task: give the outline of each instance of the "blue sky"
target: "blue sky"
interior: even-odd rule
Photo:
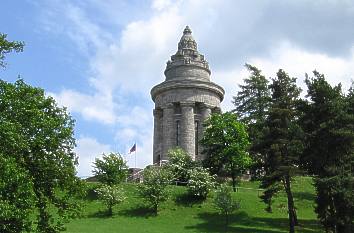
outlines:
[[[348,88],[354,76],[354,2],[349,0],[337,1],[307,1],[303,0],[293,1],[181,0],[153,0],[149,1],[113,0],[88,0],[84,1],[54,0],[3,0],[0,18],[0,32],[8,34],[8,39],[24,41],[26,45],[23,53],[9,55],[7,59],[8,67],[0,73],[0,78],[13,82],[19,75],[32,85],[44,88],[47,94],[53,96],[60,105],[67,107],[76,121],[75,134],[77,145],[76,151],[79,157],[78,175],[86,176],[91,174],[92,162],[104,152],[117,151],[125,156],[130,166],[134,166],[134,157],[128,154],[129,149],[136,141],[137,145],[137,163],[140,168],[152,162],[152,134],[153,124],[152,115],[153,103],[150,97],[150,88],[164,80],[163,72],[167,61],[176,51],[178,42],[185,26],[189,25],[198,44],[199,50],[209,62],[212,72],[211,80],[225,87],[226,95],[222,107],[224,111],[232,108],[231,100],[237,91],[237,87],[247,75],[243,65],[247,62],[256,65],[268,76],[273,76],[279,68],[285,69],[290,75],[298,78],[299,85],[305,89],[303,83],[304,75],[316,69],[325,75],[332,84],[342,83],[344,88]]]

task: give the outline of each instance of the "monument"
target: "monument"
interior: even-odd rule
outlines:
[[[187,25],[178,44],[178,49],[168,62],[164,73],[166,78],[163,82],[153,87],[151,91],[151,97],[155,104],[155,109],[153,110],[154,120],[153,159],[153,164],[159,164],[163,161],[168,161],[167,151],[172,148],[180,147],[186,151],[194,160],[203,160],[202,148],[199,142],[203,134],[203,122],[209,117],[211,113],[220,112],[220,103],[223,99],[224,95],[224,89],[220,86],[210,81],[210,71],[209,66],[203,55],[198,52],[197,48],[197,44],[193,38],[190,28]]]

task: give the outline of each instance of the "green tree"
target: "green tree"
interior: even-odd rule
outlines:
[[[350,89],[346,97],[342,92],[341,84],[333,87],[326,81],[325,76],[314,70],[314,77],[310,78],[306,76],[306,83],[308,88],[307,101],[302,109],[304,113],[301,120],[306,136],[306,145],[302,160],[303,164],[309,171],[315,175],[314,183],[317,195],[315,210],[321,222],[324,226],[327,232],[346,233],[353,232],[354,228],[354,178],[354,106],[353,88]]]
[[[168,152],[168,156],[169,160],[167,164],[166,165],[170,170],[172,173],[175,179],[181,182],[188,182],[189,178],[189,175],[190,171],[195,165],[192,159],[183,149],[179,148],[173,148],[175,149],[170,149]]]
[[[0,154],[0,232],[5,233],[31,232],[31,222],[30,215],[34,209],[33,207],[35,198],[34,200],[33,184],[27,171],[19,167],[18,166],[14,158],[4,156]]]
[[[73,136],[74,128],[74,122],[65,109],[58,107],[53,98],[47,97],[42,89],[33,87],[27,84],[22,80],[18,80],[13,84],[0,80],[0,150],[5,158],[13,158],[16,163],[18,168],[24,170],[28,176],[28,180],[32,181],[33,185],[33,191],[35,195],[35,204],[37,216],[37,228],[38,232],[57,232],[63,229],[63,221],[77,214],[79,203],[72,199],[77,193],[80,186],[80,182],[76,175],[75,166],[77,159],[73,150],[75,145],[75,141]]]
[[[4,60],[5,60],[5,55],[13,51],[18,52],[22,52],[23,50],[24,43],[23,42],[13,41],[9,41],[6,39],[7,35],[2,33],[0,33],[0,67],[5,68],[6,64]]]
[[[251,145],[250,146],[249,151],[254,163],[252,165],[250,169],[253,178],[260,178],[264,171],[264,158],[259,147],[262,136],[262,131],[265,126],[265,122],[271,99],[270,91],[268,87],[269,80],[261,73],[261,71],[254,66],[247,64],[245,65],[250,73],[250,76],[244,79],[244,85],[239,85],[239,90],[236,96],[233,97],[233,103],[235,106],[234,112],[239,116],[241,122],[245,123],[247,126],[247,131],[250,138]]]
[[[122,156],[118,153],[111,153],[107,155],[103,154],[103,155],[102,159],[96,158],[94,164],[94,168],[93,172],[101,183],[106,184],[111,186],[120,183],[126,179],[128,172],[128,167]]]
[[[215,186],[215,177],[210,175],[208,170],[202,167],[196,167],[190,171],[190,178],[187,185],[188,189],[188,192],[193,196],[201,199],[204,200],[206,199],[208,194]]]
[[[227,184],[223,184],[216,190],[216,194],[214,198],[214,205],[217,210],[225,217],[225,223],[226,227],[228,226],[229,222],[229,216],[236,210],[240,208],[240,202],[234,200],[232,196],[232,189]]]
[[[299,115],[297,109],[301,89],[296,86],[296,78],[291,78],[283,70],[279,70],[276,77],[272,81],[270,88],[272,92],[272,97],[262,141],[262,150],[265,155],[265,173],[262,178],[261,187],[266,189],[261,197],[268,206],[266,210],[271,211],[272,198],[274,194],[283,188],[287,195],[289,222],[289,232],[292,233],[295,231],[295,225],[298,225],[295,205],[291,188],[291,182],[293,177],[299,173],[298,165],[300,156],[303,149],[303,133],[297,121]]]
[[[168,199],[169,195],[167,188],[172,179],[172,175],[169,170],[164,167],[159,167],[151,166],[145,168],[143,172],[143,183],[139,186],[139,190],[140,194],[150,205],[153,209],[155,214],[158,215],[158,209],[161,203],[162,202]]]
[[[212,114],[210,118],[205,123],[206,130],[205,130],[201,143],[204,147],[203,153],[207,155],[202,164],[209,169],[212,174],[218,174],[225,173],[231,177],[234,191],[236,191],[236,181],[237,177],[247,170],[252,163],[252,161],[248,153],[249,140],[245,125],[237,120],[236,115],[230,112],[228,112],[221,114]]]
[[[122,203],[126,198],[125,194],[122,188],[119,187],[115,185],[111,186],[104,184],[97,189],[96,190],[99,199],[102,200],[107,207],[108,211],[108,215],[111,216],[113,215],[113,207],[118,204]]]

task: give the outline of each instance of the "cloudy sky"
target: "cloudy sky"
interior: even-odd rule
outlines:
[[[65,0],[3,0],[1,4],[0,25],[0,32],[8,34],[8,39],[25,41],[26,45],[24,53],[8,55],[8,68],[0,72],[0,78],[13,82],[20,75],[30,84],[44,88],[48,95],[53,95],[60,105],[66,106],[76,120],[75,136],[77,141],[76,151],[79,157],[78,175],[87,176],[91,174],[91,163],[104,152],[117,151],[125,156],[130,166],[134,166],[134,156],[128,154],[129,149],[136,141],[137,145],[137,166],[142,167],[152,162],[152,136],[153,122],[152,115],[153,103],[150,96],[150,88],[164,80],[163,72],[168,58],[177,51],[177,44],[186,25],[190,26],[199,49],[209,62],[212,72],[212,80],[225,88],[226,94],[222,107],[226,110],[232,109],[231,98],[237,91],[237,87],[248,74],[243,67],[246,62],[257,66],[269,77],[273,76],[279,68],[285,69],[290,75],[298,78],[298,84],[303,86],[304,73],[310,73],[315,69],[325,74],[332,84],[342,83],[346,89],[354,77],[354,1],[348,0],[287,1],[281,0],[266,1],[210,0],[87,0],[83,1]]]

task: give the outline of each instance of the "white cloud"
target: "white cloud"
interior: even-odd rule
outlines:
[[[75,151],[79,158],[78,175],[78,176],[83,177],[90,176],[92,175],[91,171],[93,170],[92,165],[92,164],[95,160],[95,158],[102,158],[102,154],[112,152],[112,149],[110,145],[108,145],[100,143],[94,138],[82,136],[77,141],[77,146],[75,149]]]

